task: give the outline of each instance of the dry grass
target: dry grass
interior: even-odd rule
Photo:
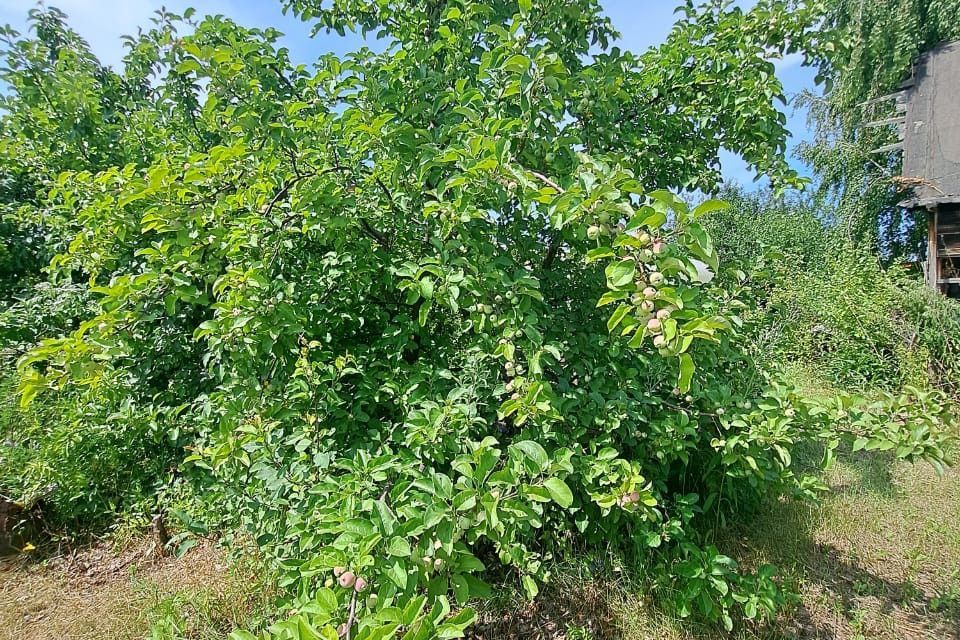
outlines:
[[[750,565],[768,562],[780,567],[784,582],[800,594],[800,601],[772,624],[738,628],[732,635],[673,618],[656,609],[632,581],[608,567],[594,568],[579,566],[562,570],[553,585],[532,605],[522,604],[522,599],[501,595],[483,615],[475,637],[491,640],[506,638],[538,640],[718,640],[725,637],[746,640],[960,640],[960,469],[950,469],[942,479],[927,465],[894,464],[880,455],[859,455],[838,464],[827,479],[834,490],[819,507],[790,501],[773,501],[739,531],[729,532],[723,550]]]
[[[105,547],[92,548],[70,557],[39,563],[21,559],[0,561],[0,640],[37,640],[67,639],[74,640],[130,640],[143,638],[152,632],[154,638],[222,638],[237,625],[246,623],[269,599],[256,589],[257,580],[231,566],[212,544],[201,545],[180,559],[155,557],[146,543],[130,546],[118,555]]]

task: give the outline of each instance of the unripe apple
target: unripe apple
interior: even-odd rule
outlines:
[[[652,272],[649,276],[649,280],[650,284],[655,285],[661,284],[663,282],[664,278],[663,274],[659,272]]]
[[[719,416],[723,416],[725,413],[725,409],[721,407],[716,410],[716,414]]]
[[[338,566],[333,569],[334,576],[338,578],[347,571],[346,567]]]
[[[656,317],[661,320],[666,319],[670,317],[671,313],[670,309],[666,308],[662,308],[656,312]]]
[[[649,234],[643,231],[637,238],[638,243],[642,246],[646,246],[650,242],[651,238]]]
[[[641,262],[648,263],[652,261],[654,256],[653,252],[649,249],[643,249],[639,254],[639,258]]]
[[[653,343],[656,348],[662,348],[666,346],[667,342],[666,338],[662,335],[658,335],[654,337]]]
[[[642,310],[646,313],[650,313],[654,310],[655,306],[652,300],[644,300],[640,305],[641,310]]]
[[[436,558],[433,562],[433,567],[435,570],[439,570],[443,568],[444,564],[443,560],[439,558]]]
[[[694,399],[691,395],[686,395],[684,399],[686,403],[692,403]]]
[[[633,492],[629,494],[629,501],[635,504],[638,503],[640,499],[640,495],[637,491],[633,491]]]
[[[599,237],[601,232],[601,228],[597,225],[590,225],[587,230],[587,235],[589,239],[594,240]]]
[[[661,321],[656,318],[651,318],[647,323],[647,328],[649,332],[655,333],[659,333],[662,329]]]
[[[341,587],[346,588],[353,587],[356,581],[356,577],[354,573],[350,571],[346,571],[339,576],[338,581]]]
[[[607,224],[603,224],[601,225],[600,226],[600,230],[603,235],[610,235],[611,231],[611,227]]]
[[[514,400],[519,400],[521,396],[520,395],[519,393],[515,392],[511,394],[511,399]]]
[[[362,592],[367,586],[367,582],[363,577],[358,577],[354,584],[354,588],[357,593]]]
[[[643,291],[644,297],[649,300],[655,298],[657,294],[657,290],[653,287],[646,287]]]
[[[498,318],[499,317],[495,314],[490,314],[490,316],[489,317],[491,322],[496,322]]]
[[[602,213],[598,214],[597,218],[600,223],[605,224],[609,222],[610,218],[609,214],[605,212],[600,212]]]
[[[500,295],[496,295],[494,300],[495,300],[496,303],[501,303],[503,299],[504,298]]]
[[[482,311],[486,314],[492,314],[493,312],[493,307],[490,305],[486,304],[482,305]]]
[[[654,254],[658,255],[662,254],[666,247],[664,243],[660,241],[656,241],[652,246],[652,250]]]

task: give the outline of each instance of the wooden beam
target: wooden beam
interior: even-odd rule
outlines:
[[[891,125],[897,125],[904,124],[906,120],[906,116],[901,116],[899,117],[895,117],[878,120],[865,123],[861,126],[868,128],[873,127],[879,127]]]
[[[903,143],[901,140],[900,142],[884,145],[875,149],[870,152],[872,154],[889,153],[898,151],[902,151],[903,147]]]
[[[937,209],[935,208],[927,214],[928,232],[928,238],[927,259],[926,280],[928,286],[934,289],[938,289],[939,271],[938,265],[939,261],[937,242]]]

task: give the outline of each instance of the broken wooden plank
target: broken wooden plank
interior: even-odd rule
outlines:
[[[875,154],[897,152],[902,151],[903,147],[903,141],[898,141],[900,142],[893,143],[879,147],[869,152],[872,154]]]

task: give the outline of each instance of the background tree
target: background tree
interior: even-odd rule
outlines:
[[[919,255],[925,235],[925,221],[897,205],[906,195],[902,184],[895,179],[901,174],[899,153],[875,154],[873,150],[896,140],[896,133],[889,127],[866,127],[867,123],[894,115],[892,101],[879,99],[896,91],[901,83],[908,78],[914,63],[921,54],[944,42],[960,38],[960,3],[955,0],[880,0],[869,2],[857,0],[817,0],[829,44],[817,49],[818,81],[823,82],[825,91],[822,98],[809,96],[807,100],[816,129],[816,138],[800,154],[813,165],[821,180],[819,191],[822,198],[835,202],[849,238],[875,244],[885,259]]]

